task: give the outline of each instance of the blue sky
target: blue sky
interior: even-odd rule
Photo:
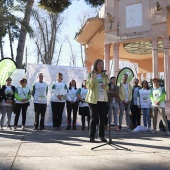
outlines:
[[[75,41],[74,38],[77,31],[81,28],[80,24],[79,19],[81,19],[84,15],[88,17],[93,17],[97,15],[97,11],[100,9],[93,8],[88,5],[83,1],[85,0],[74,0],[72,1],[72,5],[70,5],[68,9],[67,9],[61,14],[65,19],[63,24],[60,29],[60,32],[58,37],[60,41],[59,45],[58,43],[57,46],[58,48],[62,42],[63,45],[60,60],[59,65],[69,66],[70,65],[70,61],[69,63],[71,53],[70,49],[69,44],[66,40],[66,37],[68,37],[69,41],[70,41],[74,51],[76,58],[76,66],[82,66],[80,56],[80,44]],[[36,54],[37,56],[36,50],[33,45],[34,43],[34,41],[27,36],[27,39],[25,47],[27,47],[28,55],[28,63],[36,63],[37,59],[36,58]],[[5,57],[10,56],[10,50],[9,46],[8,37],[5,39],[4,48]],[[17,41],[16,40],[13,46],[14,46],[14,56],[16,56]],[[25,59],[25,55],[24,53],[24,57]],[[58,55],[58,53],[55,54]]]

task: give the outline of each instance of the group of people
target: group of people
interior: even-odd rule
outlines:
[[[150,114],[151,108],[153,115],[153,128],[152,132],[156,134],[157,118],[158,111],[160,112],[163,124],[167,135],[170,135],[165,113],[165,97],[166,93],[164,88],[159,86],[159,79],[155,78],[153,80],[153,88],[149,89],[148,82],[144,80],[141,87],[138,85],[140,81],[136,78],[133,79],[133,87],[127,82],[128,78],[127,74],[123,75],[121,83],[116,84],[116,77],[111,77],[110,81],[103,70],[104,66],[103,60],[97,59],[94,63],[92,72],[89,74],[87,80],[82,81],[82,87],[78,89],[75,80],[72,80],[69,84],[69,88],[63,81],[63,77],[62,73],[58,73],[55,80],[52,85],[51,90],[51,102],[53,126],[55,130],[61,130],[62,118],[63,111],[66,103],[67,111],[67,124],[66,131],[71,129],[76,130],[77,111],[81,115],[82,125],[82,130],[85,130],[85,117],[87,117],[88,126],[89,132],[90,142],[95,142],[96,127],[98,126],[99,138],[102,142],[107,142],[105,135],[105,125],[107,112],[109,112],[108,123],[111,124],[112,119],[112,115],[114,115],[114,124],[116,130],[121,130],[124,111],[126,114],[126,125],[128,130],[132,129],[141,124],[140,120],[141,118],[141,110],[143,115],[143,121],[144,125],[151,132],[151,121]],[[0,92],[0,103],[1,107],[0,118],[0,123],[1,129],[3,129],[5,116],[7,113],[7,128],[12,129],[10,125],[11,115],[14,110],[14,102],[15,104],[15,117],[13,130],[17,129],[18,122],[21,110],[22,108],[22,129],[25,130],[26,116],[27,109],[29,105],[29,101],[32,95],[34,99],[33,101],[34,105],[35,115],[34,127],[33,130],[37,130],[39,126],[41,130],[45,129],[44,122],[47,104],[48,85],[43,80],[43,73],[38,73],[37,77],[38,81],[34,83],[31,90],[26,86],[27,80],[23,77],[19,82],[19,86],[15,87],[10,84],[12,80],[10,77],[6,79],[6,85],[3,85]],[[71,122],[71,114],[73,111],[73,118]]]
[[[160,112],[162,120],[166,130],[167,134],[168,135],[169,135],[169,131],[166,117],[165,112],[165,97],[166,93],[164,87],[160,87],[159,84],[159,79],[155,78],[153,80],[153,88],[150,89],[146,80],[142,81],[141,87],[137,84],[139,84],[139,80],[136,78],[133,79],[133,86],[131,86],[128,82],[127,84],[128,75],[124,74],[122,78],[122,82],[117,86],[115,83],[116,79],[115,77],[111,77],[110,82],[111,80],[111,84],[109,90],[110,96],[110,109],[111,113],[113,110],[114,118],[114,123],[116,127],[116,130],[120,130],[122,127],[122,119],[124,111],[125,111],[126,115],[126,121],[127,129],[133,129],[141,125],[141,112],[143,116],[143,123],[146,128],[148,128],[148,131],[151,131],[151,116],[150,112],[152,112],[153,116],[153,130],[152,132],[156,133],[157,118],[158,112]],[[119,127],[118,124],[118,106],[120,111],[119,118]]]
[[[1,131],[4,127],[4,118],[7,113],[7,128],[11,130],[16,130],[17,128],[19,117],[22,109],[22,130],[26,130],[25,124],[26,122],[26,115],[27,109],[30,104],[30,99],[33,95],[33,100],[35,113],[35,117],[34,126],[33,130],[37,130],[40,125],[40,130],[44,130],[45,128],[44,124],[47,105],[48,84],[43,81],[43,73],[38,73],[37,78],[39,80],[34,83],[31,91],[27,86],[27,81],[24,77],[19,81],[19,85],[20,86],[16,87],[11,84],[12,80],[9,76],[6,80],[6,84],[1,87],[0,92],[0,105],[1,109],[0,114],[0,121]],[[76,85],[75,79],[71,81],[68,88],[67,88],[66,84],[62,81],[63,77],[62,73],[58,73],[56,77],[56,81],[52,83],[51,92],[51,102],[52,114],[53,126],[55,130],[61,130],[62,118],[63,111],[66,103],[67,109],[67,122],[68,126],[67,126],[66,130],[70,130],[72,125],[72,130],[76,130],[76,125],[78,106],[79,108],[79,113],[82,119],[82,130],[85,130],[85,117],[87,116],[88,127],[89,123],[90,114],[88,104],[84,101],[87,93],[86,83],[86,79],[82,83],[82,87],[78,89]],[[13,129],[11,126],[11,116],[13,112],[15,113],[14,124]],[[71,123],[71,114],[73,110],[73,120]]]
[[[125,111],[126,115],[126,125],[128,130],[134,129],[137,126],[141,125],[141,111],[143,115],[143,122],[145,127],[151,132],[151,124],[150,111],[152,111],[153,117],[153,128],[152,132],[156,133],[157,122],[157,118],[158,112],[161,114],[161,118],[167,135],[170,135],[167,120],[165,114],[165,97],[166,93],[164,87],[160,87],[158,78],[153,78],[153,88],[149,89],[148,82],[144,80],[141,87],[138,85],[140,81],[136,78],[133,79],[133,87],[127,82],[128,78],[128,74],[124,74],[122,77],[122,81],[116,86],[116,77],[111,77],[109,81],[103,70],[104,65],[103,60],[97,59],[94,63],[92,72],[88,75],[87,84],[88,92],[85,101],[89,102],[90,114],[90,128],[89,132],[90,138],[90,142],[94,142],[95,140],[96,125],[99,123],[99,137],[103,143],[107,141],[104,136],[105,118],[109,109],[109,119],[108,117],[109,124],[111,123],[112,115],[114,115],[114,122],[116,130],[121,130],[122,126],[123,114]],[[119,113],[119,119],[118,116],[118,111]]]

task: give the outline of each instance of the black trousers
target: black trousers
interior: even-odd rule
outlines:
[[[96,126],[98,122],[97,122],[99,119],[99,137],[104,137],[105,133],[105,119],[107,112],[106,114],[107,110],[107,104],[106,102],[102,102],[98,101],[97,104],[95,104],[89,103],[90,115],[90,127],[89,136],[93,138],[95,137],[96,130]]]
[[[37,128],[38,128],[39,124],[39,115],[41,115],[40,124],[40,128],[44,128],[45,115],[47,104],[34,103],[35,117],[34,127]]]
[[[73,120],[72,125],[75,126],[76,126],[77,115],[78,107],[78,102],[72,103],[68,101],[66,102],[67,108],[67,120],[68,126],[71,126],[71,113],[73,109]]]
[[[87,106],[83,107],[79,107],[79,115],[81,115],[82,126],[85,126],[85,116],[87,116],[88,128],[89,126],[90,118],[90,114],[89,107]]]
[[[17,126],[18,124],[18,122],[21,110],[22,108],[22,125],[25,126],[26,118],[26,113],[28,106],[28,104],[26,103],[23,104],[22,102],[22,104],[18,103],[16,103],[16,109],[14,121],[14,126]]]
[[[131,108],[132,118],[132,122],[133,126],[135,126],[140,125],[141,111],[140,107],[139,109],[137,105],[131,105],[130,110]]]
[[[53,125],[53,127],[60,127],[62,122],[62,117],[63,111],[65,104],[65,102],[51,102],[52,110]]]

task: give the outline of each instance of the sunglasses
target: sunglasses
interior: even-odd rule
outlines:
[[[27,81],[20,81],[23,83],[27,83]]]
[[[11,79],[7,79],[7,81],[13,81]]]

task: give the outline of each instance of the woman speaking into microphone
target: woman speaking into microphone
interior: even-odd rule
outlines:
[[[94,63],[93,67],[93,71],[89,74],[86,84],[86,85],[88,89],[88,93],[87,93],[85,101],[89,103],[90,115],[90,128],[89,130],[90,142],[95,142],[96,125],[97,125],[99,118],[99,139],[103,142],[107,142],[107,141],[104,136],[105,134],[105,116],[107,108],[107,103],[106,103],[108,100],[107,92],[106,92],[108,89],[108,81],[106,76],[104,72],[103,71],[103,67],[104,65],[103,60],[99,59],[97,59]]]

